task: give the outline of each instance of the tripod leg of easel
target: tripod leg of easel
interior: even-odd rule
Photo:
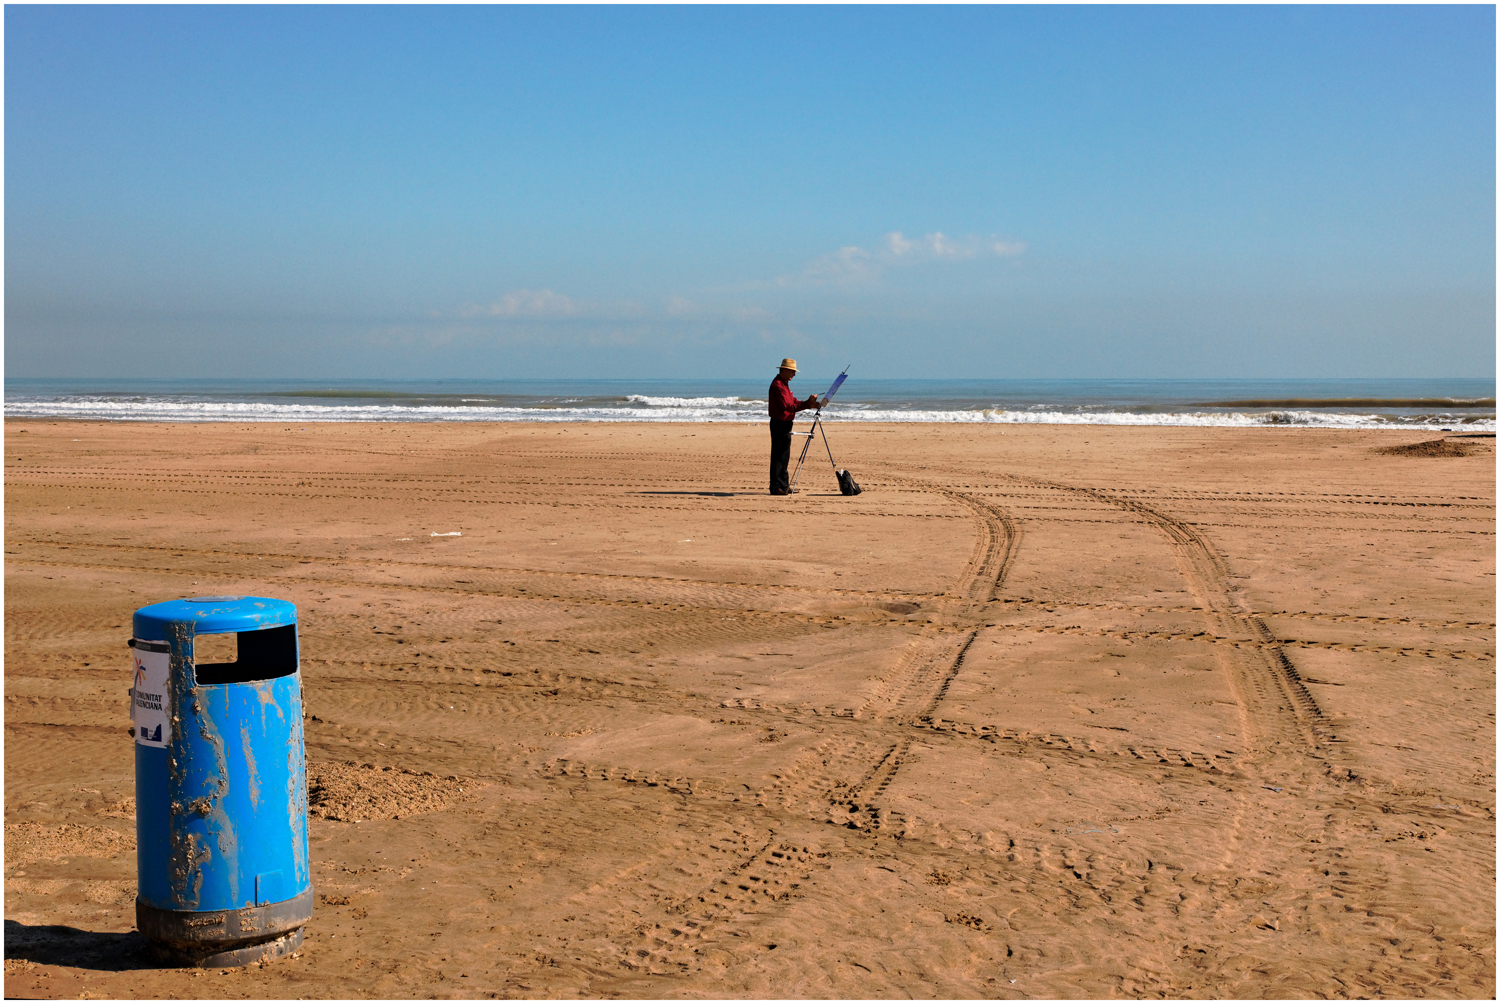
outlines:
[[[806,439],[798,461],[794,475],[789,486],[789,492],[795,492],[797,483],[806,458],[807,453],[812,441],[814,432],[818,427],[818,419],[815,418],[813,430],[806,434]]]
[[[838,470],[836,463],[833,458],[831,453],[831,449],[826,438],[826,431],[823,431],[821,425],[818,431],[820,431],[832,466],[836,475]]]

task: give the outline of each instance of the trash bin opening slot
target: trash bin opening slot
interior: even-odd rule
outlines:
[[[194,639],[195,659],[194,671],[196,684],[200,686],[252,682],[292,675],[298,670],[296,625],[287,625],[261,630],[234,633],[236,656],[235,661],[197,662],[199,646],[214,635],[197,635]],[[211,643],[205,649],[210,658],[225,653],[223,649]]]

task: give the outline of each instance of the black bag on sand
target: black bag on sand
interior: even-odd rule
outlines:
[[[846,496],[850,496],[860,494],[862,490],[850,473],[846,470],[838,470],[836,473],[841,493]]]

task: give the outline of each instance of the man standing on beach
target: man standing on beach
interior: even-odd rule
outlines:
[[[771,441],[770,478],[770,495],[790,495],[788,467],[791,447],[791,434],[796,412],[819,404],[815,393],[803,401],[796,400],[789,389],[789,382],[797,373],[797,362],[793,359],[787,358],[782,360],[778,374],[770,385],[768,401]]]

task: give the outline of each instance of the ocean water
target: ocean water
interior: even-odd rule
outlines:
[[[574,422],[657,421],[680,422],[765,422],[768,375],[742,380],[503,380],[386,381],[376,380],[69,380],[8,378],[5,382],[6,418],[111,420],[115,421],[340,422],[521,421]],[[827,421],[1359,428],[1421,427],[1494,431],[1496,423],[1495,379],[1198,380],[863,380],[853,373],[824,413]],[[798,397],[826,391],[835,374],[801,373],[792,386]]]

